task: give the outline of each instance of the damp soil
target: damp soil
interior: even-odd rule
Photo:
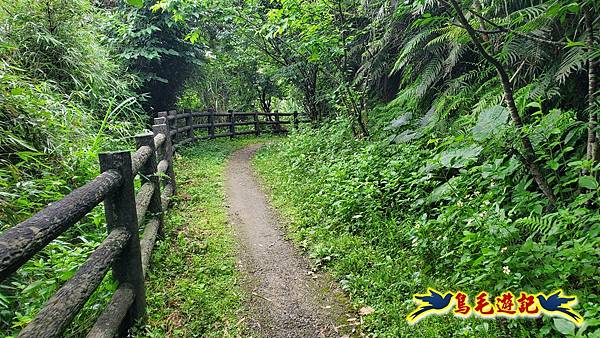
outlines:
[[[300,253],[294,245],[286,239],[280,216],[270,203],[250,162],[252,157],[261,145],[251,145],[235,152],[230,158],[226,172],[226,182],[229,222],[234,227],[238,243],[238,267],[242,274],[242,284],[248,295],[246,303],[248,314],[245,319],[250,329],[255,335],[265,337],[337,337],[348,335],[352,336],[352,325],[348,325],[352,318],[347,299],[332,278],[324,273],[312,270],[308,259]]]

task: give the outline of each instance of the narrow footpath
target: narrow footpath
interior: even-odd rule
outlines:
[[[251,145],[234,153],[230,159],[226,173],[226,188],[229,205],[229,221],[235,229],[239,245],[238,264],[243,276],[243,283],[250,296],[248,302],[249,316],[246,320],[251,329],[258,334],[265,337],[340,337],[348,332],[348,307],[344,296],[335,283],[326,275],[314,272],[310,269],[308,260],[299,253],[292,243],[286,240],[278,222],[278,216],[267,200],[251,167],[250,159],[261,145]]]

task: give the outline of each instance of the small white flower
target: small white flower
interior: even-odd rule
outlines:
[[[510,270],[508,266],[504,266],[503,269],[503,273],[508,274],[506,275],[510,274]]]
[[[463,206],[463,202],[459,200],[456,204],[457,204],[458,207],[462,207]]]
[[[475,191],[474,194],[475,196],[479,196],[481,193],[479,191]]]
[[[467,222],[467,226],[470,226],[472,224],[473,220],[474,219],[468,219]]]
[[[501,248],[500,252],[501,250],[501,253],[504,253],[507,249],[507,247],[502,247],[504,248]]]
[[[490,201],[488,200],[486,200],[482,203],[487,206],[490,204]]]

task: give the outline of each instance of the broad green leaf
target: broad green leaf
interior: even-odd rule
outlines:
[[[433,105],[421,119],[419,122],[420,127],[424,129],[434,126],[438,121],[439,119],[439,115],[436,111],[435,107]]]
[[[126,0],[126,1],[128,4],[137,8],[142,8],[143,6],[143,0]]]
[[[554,326],[556,330],[565,335],[570,335],[574,334],[575,326],[573,323],[565,319],[561,318],[554,318],[553,323],[554,321]]]
[[[445,151],[439,154],[438,157],[439,163],[448,168],[461,168],[465,166],[470,162],[477,159],[477,157],[483,149],[482,147],[474,145],[464,148],[453,149]]]
[[[594,190],[598,188],[598,183],[594,177],[590,176],[583,176],[579,178],[579,185],[580,187],[592,190]]]
[[[396,119],[391,122],[389,126],[385,128],[386,130],[391,129],[397,128],[408,124],[410,121],[412,117],[412,113],[411,112],[407,112],[402,115]]]
[[[473,138],[477,141],[482,141],[498,133],[506,124],[509,114],[508,110],[502,106],[498,105],[487,109],[483,110],[479,115],[478,121],[472,130]]]
[[[454,187],[461,181],[460,176],[458,177],[454,177],[449,180],[449,181],[442,184],[434,189],[431,193],[428,198],[429,202],[435,202],[444,198],[445,197],[449,196],[455,188]]]
[[[423,134],[417,131],[410,130],[406,130],[401,133],[397,135],[393,138],[393,142],[395,143],[399,143],[411,141],[411,140],[420,138]]]

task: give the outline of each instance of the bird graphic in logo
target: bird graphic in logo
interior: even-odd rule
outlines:
[[[405,318],[412,326],[422,319],[432,314],[443,314],[449,311],[452,306],[453,295],[450,291],[444,294],[432,288],[428,288],[428,294],[416,294],[413,299],[417,303],[418,307]]]
[[[573,310],[570,306],[574,306],[577,302],[577,298],[573,296],[568,296],[564,295],[562,290],[558,290],[548,296],[542,294],[538,294],[537,297],[538,301],[544,312],[550,315],[557,315],[573,322],[579,326],[583,323],[583,317]]]

